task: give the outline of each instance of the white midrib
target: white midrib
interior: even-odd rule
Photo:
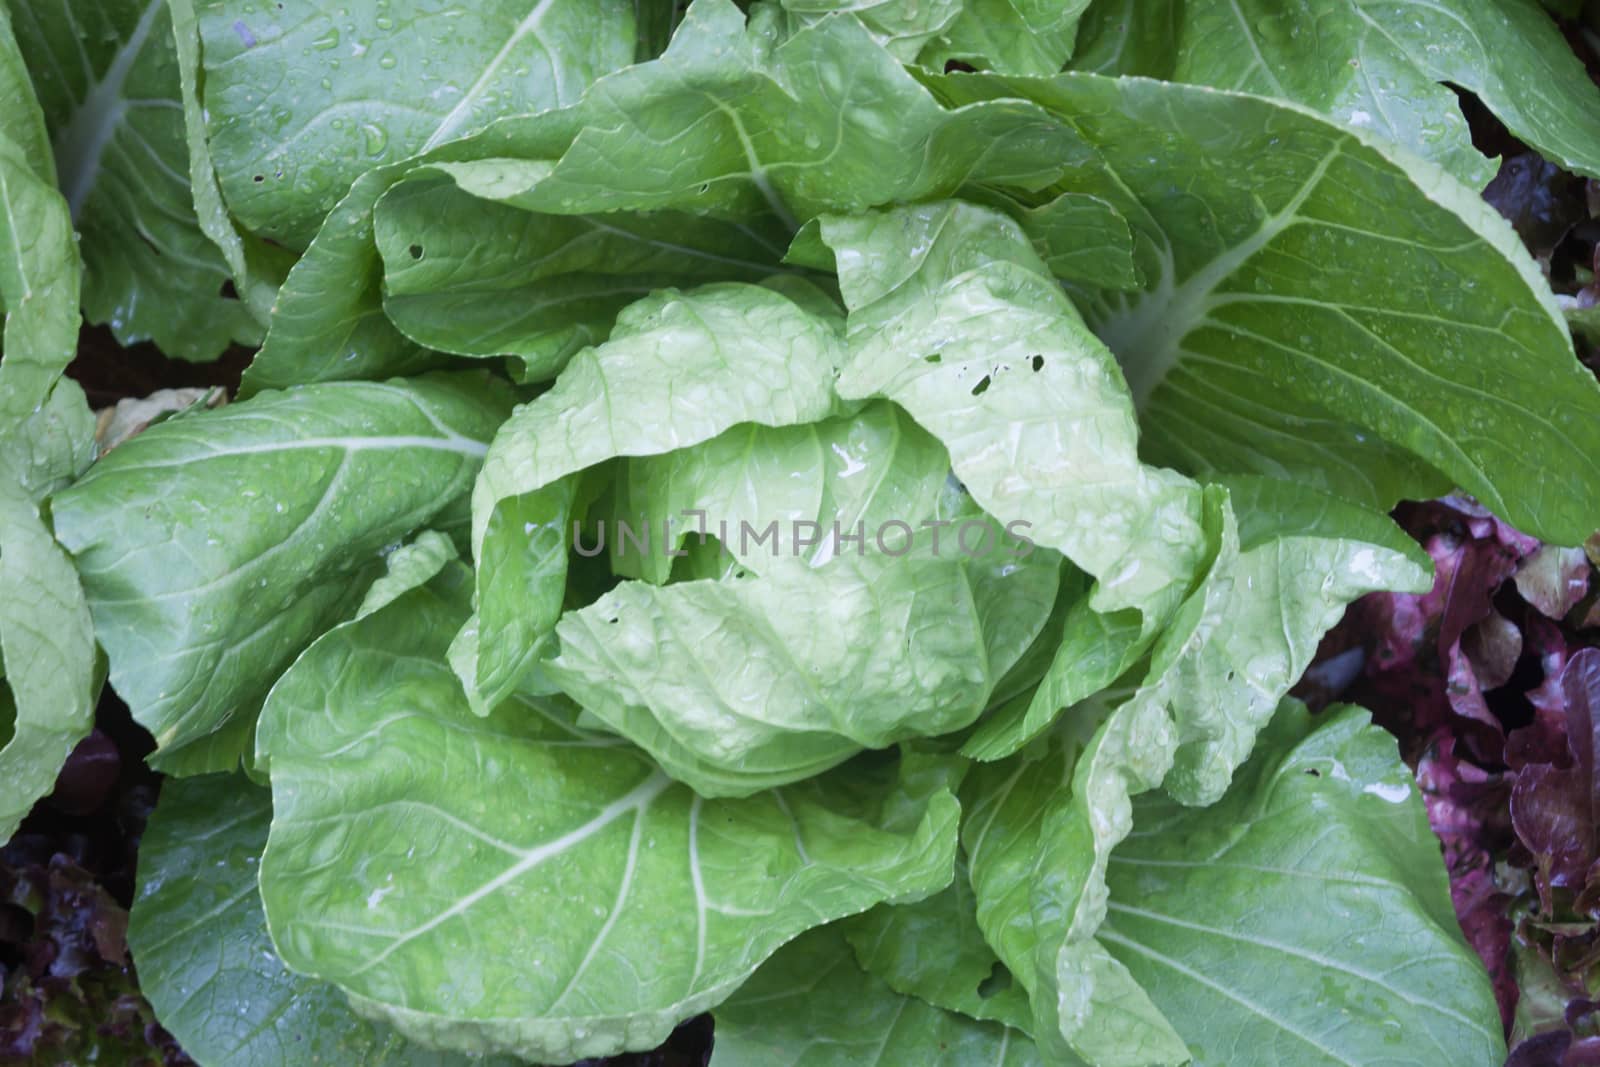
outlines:
[[[524,38],[534,32],[555,0],[540,0],[517,27],[480,76],[446,116],[423,146],[422,151],[430,150],[449,138],[462,127],[472,108],[487,90],[489,84]]]
[[[543,845],[525,851],[516,863],[431,918],[394,938],[383,950],[349,974],[354,977],[378,965],[402,947],[452,918],[469,910],[479,902],[554,857],[575,848],[627,814],[645,811],[673,782],[659,769],[631,791],[610,804],[581,826]]]
[[[242,455],[268,454],[335,449],[348,453],[415,450],[451,453],[480,459],[487,455],[488,448],[486,444],[462,436],[436,437],[417,435],[394,435],[367,437],[308,437],[286,442],[271,442],[226,447],[202,456],[191,456],[168,462],[135,463],[122,467],[123,471],[158,469]]]
[[[67,125],[60,130],[53,146],[60,183],[65,194],[74,224],[97,181],[103,156],[126,111],[127,103],[122,97],[128,76],[148,40],[155,21],[163,9],[164,0],[151,0],[128,39],[117,52],[101,79],[90,87]]]
[[[1265,218],[1254,233],[1221,253],[1179,285],[1174,285],[1170,250],[1158,286],[1126,312],[1115,315],[1099,325],[1096,333],[1117,355],[1136,405],[1140,410],[1180,358],[1184,338],[1205,317],[1216,288],[1298,219],[1298,213],[1323,179],[1343,147],[1340,141],[1321,159],[1292,198],[1277,212]],[[1247,293],[1240,301],[1248,302]]]

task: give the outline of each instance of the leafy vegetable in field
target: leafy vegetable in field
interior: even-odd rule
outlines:
[[[1311,17],[1251,3],[1070,0],[430,3],[174,0],[137,8],[14,3],[16,37],[0,33],[1,298],[7,311],[0,399],[0,640],[5,669],[0,817],[8,834],[84,731],[103,675],[151,735],[168,781],[146,842],[129,941],[155,1012],[200,1063],[570,1061],[656,1046],[692,1015],[716,1016],[715,1063],[1261,1064],[1398,1062],[1498,1064],[1506,1053],[1490,981],[1461,934],[1420,796],[1391,739],[1353,707],[1312,715],[1286,696],[1348,604],[1369,593],[1428,599],[1432,562],[1383,512],[1457,488],[1544,542],[1575,546],[1600,526],[1600,386],[1579,362],[1546,275],[1476,189],[1491,175],[1444,83],[1465,87],[1556,164],[1600,172],[1599,96],[1533,0],[1418,5],[1336,0]],[[101,456],[81,391],[64,377],[79,314],[186,359],[261,340],[235,401],[156,413]],[[1594,855],[1592,827],[1568,833],[1588,749],[1531,753],[1525,781],[1545,784],[1517,830],[1545,842],[1541,887],[1575,887]],[[1530,602],[1573,608],[1562,549],[1515,572]],[[1458,627],[1440,646],[1482,663]]]

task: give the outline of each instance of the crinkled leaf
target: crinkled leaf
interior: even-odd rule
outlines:
[[[1093,697],[1132,669],[1156,637],[1154,633],[1143,633],[1139,614],[1131,610],[1104,615],[1091,608],[1087,595],[1079,595],[1067,608],[1057,645],[1035,688],[989,714],[963,743],[960,753],[975,760],[992,761],[1009,757],[1049,728],[1063,710]]]
[[[235,774],[167,781],[140,843],[138,890],[129,921],[128,942],[138,966],[141,992],[150,1000],[162,1025],[177,1037],[185,1052],[205,1067],[279,1067],[287,1063],[323,1063],[368,1067],[462,1067],[472,1061],[409,1044],[392,1031],[356,1016],[336,987],[288,972],[272,946],[256,885],[259,859],[266,842],[272,811],[270,793]]]
[[[1036,687],[1024,700],[1017,700],[989,715],[962,744],[962,755],[988,762],[1014,754],[1052,725],[1063,710],[1095,697],[1129,673],[1149,650],[1159,634],[1145,629],[1137,612],[1126,610],[1105,614],[1095,610],[1088,596],[1075,597],[1063,620],[1059,643]],[[1233,552],[1233,540],[1225,534],[1225,526],[1234,520],[1220,491],[1211,488],[1204,495],[1202,524],[1208,535],[1204,574],[1217,573],[1219,552]],[[1391,530],[1390,539],[1403,545],[1404,539]]]
[[[1039,633],[1054,603],[1060,562],[1055,554],[1002,540],[992,521],[969,519],[984,533],[987,555],[966,554],[950,539],[934,550],[927,535],[897,554],[843,552],[818,568],[790,555],[770,561],[761,576],[657,585],[630,581],[559,622],[560,656],[542,665],[546,674],[595,716],[651,753],[672,774],[706,796],[741,795],[815,775],[863,749],[964,729],[984,710],[997,681]]]
[[[340,14],[312,0],[284,0],[284,6],[261,6],[242,0],[201,0],[197,7],[203,42],[204,103],[218,179],[230,207],[249,230],[303,248],[334,205],[362,173],[481,129],[495,118],[570,105],[599,76],[633,61],[635,49],[634,5],[628,0],[549,0],[536,4],[498,0],[485,3],[444,2],[408,12],[377,5],[356,5]],[[296,86],[291,99],[278,94],[284,84]]]
[[[617,475],[609,547],[616,572],[662,584],[669,578],[673,561],[667,551],[704,537],[715,537],[721,550],[746,569],[760,574],[776,556],[806,557],[818,563],[842,552],[898,551],[919,524],[933,515],[950,466],[941,445],[892,404],[877,402],[854,414],[803,425],[773,428],[751,423],[738,426],[699,446],[628,460]],[[650,535],[647,545],[619,535],[619,524]],[[659,536],[667,519],[673,520],[669,539]],[[858,545],[852,540],[865,527],[866,539]],[[814,546],[796,544],[814,538]]]
[[[170,356],[193,360],[213,359],[232,343],[258,344],[261,330],[240,300],[222,293],[231,271],[198,222],[190,186],[190,162],[172,19],[163,0],[71,0],[65,3],[25,0],[12,5],[18,39],[31,69],[53,144],[59,184],[70,208],[84,261],[83,312],[89,322],[107,324],[123,345],[152,339]]]
[[[667,290],[630,306],[619,319],[609,343],[577,355],[548,392],[518,410],[497,434],[473,493],[473,542],[478,571],[475,667],[463,679],[485,708],[499,702],[527,669],[536,641],[554,627],[565,595],[574,474],[616,456],[661,453],[707,441],[741,422],[780,426],[812,422],[828,416],[834,407],[833,380],[844,354],[834,323],[814,316],[772,289],[729,283],[685,293]]]
[[[1118,355],[1141,410],[1146,453],[1191,471],[1244,471],[1325,486],[1386,511],[1399,496],[1431,497],[1441,486],[1424,464],[1435,467],[1522,529],[1557,543],[1578,543],[1600,524],[1600,385],[1572,356],[1570,339],[1541,277],[1507,225],[1471,192],[1423,161],[1386,153],[1381,141],[1280,103],[1176,84],[1072,74],[1047,81],[974,76],[936,78],[940,91],[956,102],[1022,95],[1048,106],[1081,139],[1063,187],[1104,197],[1130,221],[1148,291],[1142,298],[1081,292],[1088,319]],[[1558,465],[1534,457],[1570,456]]]
[[[114,451],[54,501],[56,531],[77,560],[117,691],[165,750],[197,741],[231,723],[240,729],[283,667],[318,633],[353,608],[381,565],[380,550],[455,508],[458,516],[491,434],[509,406],[504,391],[475,375],[380,383],[335,383],[274,394],[161,423]]]
[[[703,800],[668,778],[635,748],[578,730],[562,704],[516,695],[485,718],[473,714],[443,656],[463,612],[423,588],[322,638],[277,684],[264,712],[259,743],[271,756],[275,811],[260,883],[273,938],[291,968],[343,985],[361,1010],[437,1047],[560,1061],[656,1046],[678,1022],[722,1001],[774,950],[803,930],[891,899],[917,899],[949,884],[957,810],[945,768],[920,756],[858,764],[848,771],[738,801]],[[464,945],[472,945],[469,969],[459,969]]]
[[[739,1067],[756,1063],[778,1067],[875,1067],[913,1063],[930,1067],[964,1067],[979,1063],[1007,1067],[1032,1067],[1045,1062],[1025,1035],[998,1024],[973,1020],[899,993],[857,965],[843,936],[833,927],[804,934],[773,957],[732,997],[718,1009],[711,1067]]]
[[[1112,355],[1088,331],[1018,227],[1000,214],[958,203],[941,203],[854,218],[826,217],[820,235],[834,252],[849,316],[850,358],[838,386],[841,397],[884,396],[894,400],[946,445],[956,474],[982,507],[1005,524],[1018,523],[1032,541],[1056,549],[1099,580],[1092,602],[1098,611],[1138,608],[1151,630],[1168,616],[1193,580],[1203,553],[1199,488],[1184,477],[1140,463],[1134,410]]]
[[[93,624],[72,562],[50,534],[34,501],[4,465],[0,463],[0,661],[5,666],[0,685],[9,688],[10,711],[0,732],[5,741],[0,750],[0,843],[10,838],[35,801],[51,791],[58,772],[75,745],[90,732],[102,677],[98,670]]]

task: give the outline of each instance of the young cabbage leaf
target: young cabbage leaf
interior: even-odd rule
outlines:
[[[1031,541],[1056,549],[1098,580],[1092,605],[1105,613],[1135,607],[1153,632],[1171,614],[1194,580],[1203,551],[1199,486],[1180,475],[1141,464],[1134,407],[1111,353],[1089,332],[1018,226],[1002,215],[960,203],[947,202],[849,218],[830,216],[821,219],[820,234],[837,263],[848,316],[849,359],[839,380],[838,393],[845,398],[886,397],[900,405],[949,449],[954,472],[981,507],[1005,524],[1020,524]]]
[[[813,776],[865,749],[964,729],[986,709],[996,684],[1038,634],[1052,608],[1059,580],[1059,556],[1006,539],[995,522],[969,514],[950,531],[940,551],[928,530],[889,551],[843,551],[819,567],[790,554],[771,561],[760,576],[656,585],[627,581],[589,607],[565,615],[556,629],[561,655],[542,664],[544,674],[601,721],[649,751],[667,771],[705,796],[739,796]],[[988,547],[983,554],[959,550],[957,537]]]
[[[1103,1044],[1085,1055],[1093,1063],[1176,1064],[1381,1063],[1395,1056],[1395,1023],[1410,1035],[1406,1061],[1498,1065],[1505,1055],[1485,971],[1461,937],[1416,788],[1389,738],[1357,708],[1336,708],[1313,720],[1297,703],[1285,702],[1224,798],[1211,808],[1189,808],[1156,794],[1138,799],[1132,809],[1140,830],[1112,853],[1107,871],[1108,901],[1096,962],[1129,976],[1121,989],[1087,981],[1083,969],[1061,974],[1062,1013],[1090,1013]],[[1057,814],[1074,766],[1074,742],[1060,733],[1018,759],[977,770],[963,786],[963,846],[971,854],[980,920],[1002,956],[1032,944],[1029,898],[1049,876],[1037,868],[1031,845]],[[960,957],[966,975],[981,973],[986,961],[974,946]],[[931,900],[906,907],[881,908],[870,915],[926,912]],[[918,959],[919,968],[933,973],[940,959]]]
[[[741,423],[783,426],[819,421],[834,412],[833,381],[844,356],[836,322],[815,315],[772,288],[725,283],[685,293],[667,290],[628,307],[608,343],[577,356],[547,393],[517,411],[498,433],[473,492],[473,546],[478,569],[477,616],[452,660],[464,663],[463,682],[484,711],[505,697],[528,670],[538,640],[553,629],[564,603],[575,475],[614,456],[662,453],[704,442]]]
[[[975,896],[965,856],[958,856],[952,886],[920,902],[881,905],[864,914],[836,924],[848,939],[862,968],[904,996],[914,996],[932,1005],[976,1019],[1001,1022],[1023,1034],[1031,1030],[1033,1020],[1026,994],[995,955],[977,921]]]
[[[239,299],[222,292],[231,272],[197,220],[190,184],[189,150],[171,14],[163,0],[66,1],[22,0],[12,6],[18,40],[33,77],[51,139],[58,180],[79,236],[84,265],[83,310],[89,322],[108,324],[122,345],[153,339],[167,355],[190,360],[212,360],[232,343],[258,344],[262,330]]]
[[[277,675],[315,636],[353,609],[381,563],[380,550],[454,510],[458,523],[490,436],[509,408],[507,389],[475,374],[378,383],[335,383],[278,393],[162,422],[118,448],[54,501],[57,534],[77,560],[115,687],[139,721],[154,734],[162,754],[204,741],[231,722],[230,744],[180,766],[188,773],[234,767],[256,708]]]
[[[629,0],[548,0],[535,4],[499,0],[437,3],[411,12],[359,3],[339,13],[311,0],[259,5],[243,0],[201,0],[197,8],[203,47],[204,109],[208,119],[210,149],[223,193],[236,217],[253,232],[301,249],[311,240],[324,218],[360,175],[481,129],[500,116],[537,112],[569,105],[599,76],[632,62],[636,48],[634,6]],[[275,89],[287,83],[296,86],[287,106]]]
[[[513,1067],[514,1061],[469,1059],[410,1044],[388,1028],[357,1017],[338,988],[288,971],[271,944],[256,882],[272,812],[270,794],[237,774],[166,781],[140,843],[138,889],[128,922],[128,943],[139,970],[140,991],[150,1000],[159,1021],[201,1067],[281,1067],[289,1063],[334,1063],[351,1067]]]
[[[874,402],[855,413],[808,424],[773,428],[754,423],[741,424],[703,444],[662,454],[627,459],[616,473],[610,510],[601,519],[610,523],[609,551],[614,572],[662,585],[671,577],[677,551],[691,538],[703,545],[713,539],[730,564],[759,575],[785,554],[821,563],[842,551],[898,551],[920,524],[933,518],[947,484],[949,460],[941,445],[892,403]]]
[[[1431,165],[1287,104],[1177,84],[1072,74],[1045,81],[969,75],[933,79],[952,104],[1021,96],[1047,106],[1078,139],[1061,188],[1103,196],[1134,226],[1144,295],[1078,291],[1089,322],[1118,355],[1140,411],[1147,455],[1197,474],[1213,471],[1255,473],[1324,486],[1385,510],[1400,496],[1427,497],[1441,490],[1435,467],[1516,526],[1557,544],[1580,544],[1600,523],[1600,382],[1572,358],[1570,337],[1538,269],[1506,223],[1473,193]],[[1397,449],[1416,459],[1397,463]]]
[[[0,661],[3,665],[0,692],[7,692],[7,710],[0,718],[0,842],[9,840],[35,801],[50,792],[57,774],[75,745],[90,732],[103,676],[98,664],[93,624],[72,562],[51,535],[37,506],[5,463],[0,461]]]
[[[1482,188],[1494,174],[1494,163],[1477,151],[1451,85],[1474,93],[1517,138],[1567,170],[1600,177],[1600,93],[1538,0],[1336,0],[1288,5],[1262,0],[1098,0],[1090,20],[1126,49],[1116,62],[1108,62],[1105,44],[1072,64],[1101,73],[1130,73],[1256,94],[1300,103],[1348,126],[1386,138],[1434,162],[1474,188]],[[1161,42],[1126,50],[1140,23],[1160,26],[1165,19],[1172,26]]]
[[[836,926],[803,934],[766,963],[741,990],[715,1011],[716,1028],[711,1067],[742,1067],[748,1063],[791,1067],[881,1067],[914,1063],[922,1067],[965,1067],[978,1063],[1000,1067],[1042,1067],[1046,1062],[1025,1035],[996,1023],[980,1022],[897,992],[859,967]]]
[[[695,0],[662,57],[601,78],[573,108],[499,121],[477,135],[438,147],[416,161],[366,171],[330,215],[287,281],[266,344],[246,378],[246,390],[310,381],[409,373],[417,366],[417,348],[398,333],[382,314],[381,265],[373,246],[373,209],[392,185],[410,176],[429,181],[440,171],[473,195],[549,216],[674,211],[747,225],[762,234],[817,215],[948,194],[974,176],[1031,189],[1051,182],[1061,169],[1044,137],[1060,138],[1054,124],[1030,104],[1008,101],[955,111],[946,110],[851,17],[832,16],[786,35],[774,8],[757,6],[747,18],[730,0]],[[551,296],[585,291],[582,276],[542,285]],[[703,281],[707,260],[686,254],[684,283]],[[723,281],[747,276],[748,263],[731,262]],[[715,243],[699,252],[725,253]]]
[[[326,635],[283,676],[264,710],[257,744],[270,757],[275,815],[261,871],[261,889],[274,942],[291,968],[341,985],[361,1011],[435,1047],[560,1062],[656,1046],[679,1022],[724,1000],[777,948],[804,930],[892,899],[916,899],[944,888],[951,878],[958,811],[952,794],[960,768],[945,758],[876,758],[795,786],[735,801],[704,800],[669,778],[631,745],[580,729],[567,701],[516,695],[482,718],[469,708],[444,653],[466,610],[461,596],[424,587]]]
[[[44,404],[74,354],[80,321],[79,295],[81,267],[69,208],[57,189],[43,118],[6,11],[0,8],[0,165],[0,304],[6,315],[0,350],[0,434],[7,434]]]
[[[374,232],[384,271],[383,311],[401,332],[422,347],[465,356],[516,356],[518,379],[539,382],[554,377],[578,349],[605,341],[619,310],[660,288],[717,281],[757,282],[777,271],[788,236],[771,226],[729,222],[677,213],[564,216],[533,213],[467,194],[448,178],[424,174],[393,187],[377,204]],[[441,163],[436,169],[448,174],[455,168]]]
[[[1032,997],[1037,1017],[1034,1033],[1049,1048],[1060,1037],[1089,1060],[1147,1046],[1175,1057],[1176,1036],[1154,1009],[1124,1010],[1144,997],[1123,966],[1093,937],[1105,915],[1105,866],[1113,848],[1132,830],[1132,797],[1162,785],[1183,803],[1205,807],[1220,797],[1280,699],[1308,665],[1319,640],[1351,600],[1378,588],[1426,589],[1429,575],[1414,545],[1377,515],[1365,520],[1358,509],[1284,483],[1250,484],[1241,488],[1241,505],[1252,510],[1261,493],[1275,494],[1285,519],[1250,524],[1243,539],[1227,506],[1213,569],[1153,647],[1147,675],[1130,698],[1108,714],[1076,762],[1061,771],[1048,803],[1032,807],[1013,832],[1025,840],[989,834],[985,851],[968,843],[981,925]]]

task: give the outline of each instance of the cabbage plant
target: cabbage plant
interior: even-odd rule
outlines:
[[[1479,193],[1496,165],[1474,147],[1453,86],[1558,166],[1600,177],[1600,93],[1534,0],[756,0],[350,0],[12,0],[0,27],[0,300],[6,312],[0,379],[0,839],[49,788],[107,684],[155,740],[151,764],[168,776],[144,843],[128,941],[156,1016],[202,1065],[565,1063],[658,1046],[685,1019],[713,1014],[713,1064],[1498,1065],[1506,1052],[1493,992],[1452,911],[1440,852],[1396,743],[1355,706],[1311,713],[1288,694],[1347,605],[1367,593],[1428,591],[1432,562],[1385,514],[1397,503],[1461,491],[1541,541],[1576,546],[1600,526],[1600,397],[1539,266]],[[67,366],[83,319],[184,360],[256,348],[233,402],[172,412],[110,449]]]

